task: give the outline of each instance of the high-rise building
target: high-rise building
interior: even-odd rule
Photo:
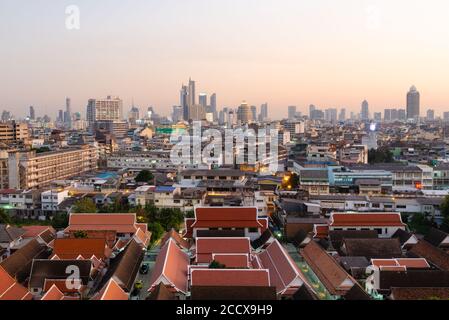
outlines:
[[[445,122],[449,122],[449,112],[444,112],[443,115],[443,119]]]
[[[128,120],[131,125],[136,125],[138,119],[139,120],[140,118],[140,112],[138,107],[134,106],[134,103],[131,109],[128,114]]]
[[[116,97],[109,96],[105,99],[89,99],[87,107],[86,118],[91,129],[92,130],[94,123],[100,121],[114,121],[121,122],[123,119],[123,102],[120,98]]]
[[[315,105],[311,104],[309,107],[309,118],[312,119],[313,119],[313,114],[316,109]]]
[[[333,123],[336,123],[337,121],[337,109],[334,108],[330,108],[325,110],[325,121]]]
[[[64,112],[63,110],[59,110],[58,113],[57,123],[58,122],[63,122],[64,120]]]
[[[68,128],[71,128],[72,115],[71,110],[71,100],[68,96],[66,99],[66,109],[64,113],[64,124],[66,124]]]
[[[340,111],[338,119],[338,121],[343,122],[346,120],[346,109],[344,108],[343,107]]]
[[[189,119],[189,112],[188,87],[184,85],[183,84],[180,93],[180,106],[182,107],[183,113],[183,119],[184,121],[188,121]]]
[[[399,120],[399,113],[398,109],[391,109],[391,121],[395,121]]]
[[[261,107],[259,117],[259,121],[262,122],[267,120],[268,118],[268,105],[269,104],[265,103],[261,105]]]
[[[295,106],[289,106],[288,109],[288,119],[290,120],[294,120],[296,116],[296,111],[297,107]]]
[[[29,118],[30,120],[34,120],[36,119],[35,110],[33,106],[30,106],[29,109]]]
[[[369,120],[370,116],[369,111],[369,105],[367,101],[365,99],[362,103],[361,108],[361,119],[362,121],[366,121]]]
[[[407,119],[409,119],[418,120],[420,115],[420,94],[417,90],[415,86],[412,86],[407,94]]]
[[[218,117],[217,110],[217,98],[216,93],[213,93],[210,97],[210,111],[213,113],[214,117],[214,121],[216,121]]]
[[[435,119],[435,111],[433,109],[429,109],[428,111],[427,109],[427,113],[426,120],[429,121],[434,121]]]
[[[196,121],[200,121],[206,119],[206,111],[204,107],[202,105],[198,104],[195,104],[189,107],[189,120]]]
[[[200,93],[199,96],[199,103],[202,107],[206,109],[208,105],[207,102],[207,94],[205,93]]]
[[[241,122],[243,124],[252,122],[252,114],[250,106],[245,102],[241,102],[243,103],[239,106],[237,114],[237,120]]]
[[[391,121],[391,109],[385,109],[384,112],[384,121],[389,122],[387,121]]]
[[[251,109],[252,121],[255,122],[257,121],[257,107],[255,106],[251,106]]]
[[[27,140],[29,138],[29,134],[28,125],[25,123],[18,123],[14,121],[9,121],[0,123],[0,142],[5,143],[23,141]]]
[[[398,109],[397,112],[397,120],[401,121],[405,121],[407,117],[406,116],[406,110],[404,109]]]
[[[381,122],[382,118],[382,113],[380,112],[375,112],[374,115],[374,120],[377,122]]]
[[[196,85],[194,80],[189,79],[188,92],[188,103],[189,107],[190,107],[196,104]]]
[[[172,119],[173,122],[175,123],[179,122],[183,120],[183,110],[182,106],[173,106]]]

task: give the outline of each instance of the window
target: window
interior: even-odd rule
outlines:
[[[249,228],[249,232],[251,233],[255,233],[258,232],[258,228]]]
[[[383,230],[381,228],[377,228],[376,227],[375,232],[376,230],[379,235],[383,234]]]

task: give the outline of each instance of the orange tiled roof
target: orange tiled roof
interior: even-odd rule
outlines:
[[[34,238],[38,236],[42,233],[48,230],[49,230],[54,234],[56,234],[56,232],[52,227],[46,226],[23,226],[22,229],[26,231],[25,234],[22,235],[23,238]]]
[[[176,230],[172,229],[170,231],[166,233],[161,241],[161,246],[162,248],[171,237],[181,248],[188,249],[190,248],[190,245],[188,241],[181,237],[181,236]]]
[[[367,226],[372,227],[391,227],[389,226],[405,227],[406,225],[402,222],[400,213],[394,213],[388,212],[390,213],[333,213],[331,216],[331,221],[330,226],[333,227]]]
[[[430,268],[430,266],[425,258],[398,258],[396,259],[372,259],[370,263],[374,266],[383,268],[388,267],[404,267],[407,269],[426,269]]]
[[[126,213],[122,214],[82,214],[74,213],[70,215],[69,221],[69,225],[66,229],[66,232],[73,231],[83,231],[94,230],[111,231],[115,231],[119,233],[134,233],[137,231],[136,222],[136,215],[131,213],[131,214]]]
[[[110,279],[105,285],[102,289],[92,300],[111,300],[115,301],[122,300],[129,300],[129,296],[128,295],[117,283],[114,279]]]
[[[251,252],[251,244],[249,238],[225,238],[227,239],[219,238],[196,238],[196,255],[197,263],[210,263],[212,260],[212,254],[226,253],[231,254],[245,254],[249,255]]]
[[[292,287],[299,288],[305,283],[304,278],[296,263],[292,260],[290,256],[278,241],[275,240],[262,252],[258,255],[263,267],[270,271],[270,278],[272,286],[276,286],[277,293],[282,293]]]
[[[269,271],[264,269],[191,269],[191,286],[247,286],[266,287],[270,287],[270,282]]]
[[[196,220],[191,226],[196,228],[211,227],[209,228],[222,227],[226,228],[233,227],[261,228],[264,226],[258,220],[257,208],[253,207],[199,207],[195,209],[195,216]]]
[[[213,254],[212,259],[226,266],[226,268],[248,268],[250,267],[249,262],[249,258],[247,254]]]
[[[0,300],[32,300],[32,295],[26,288],[19,284],[0,266]]]
[[[327,225],[314,225],[314,237],[316,238],[323,239],[328,237],[329,233],[329,226]]]
[[[84,258],[89,259],[93,256],[103,259],[107,258],[106,251],[107,248],[106,239],[97,239],[83,238],[79,239],[73,238],[65,238],[63,239],[56,239],[54,242],[54,248],[53,253],[57,255],[60,259],[65,260],[70,260],[77,259],[80,255]]]
[[[64,296],[64,294],[59,290],[57,286],[53,284],[52,286],[45,294],[41,299],[42,300],[63,300]]]
[[[163,247],[157,257],[155,265],[153,269],[150,281],[150,287],[149,291],[151,291],[163,281],[167,286],[169,282],[173,290],[185,293],[187,292],[187,274],[190,261],[189,255],[181,250],[176,244],[173,239],[170,239]]]

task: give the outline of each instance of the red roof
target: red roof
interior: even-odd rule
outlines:
[[[174,240],[170,238],[162,248],[158,256],[153,270],[151,275],[149,292],[151,291],[161,283],[170,284],[171,288],[175,291],[187,292],[187,278],[188,268],[190,261],[189,255],[181,250],[176,244]]]
[[[19,284],[0,266],[0,300],[32,300],[32,295],[26,288]]]
[[[110,300],[114,301],[125,300],[129,300],[129,296],[128,295],[117,283],[114,279],[110,279],[105,285],[102,289],[92,300]]]
[[[22,235],[23,238],[34,238],[38,236],[45,231],[49,230],[54,234],[56,234],[56,232],[52,227],[46,226],[23,226],[22,229],[26,231],[25,234]]]
[[[249,259],[247,254],[213,254],[213,255],[212,259],[216,261],[221,264],[226,266],[226,268],[249,268]]]
[[[93,256],[103,259],[107,258],[107,248],[106,239],[93,239],[83,238],[79,239],[73,238],[67,238],[63,239],[58,239],[54,240],[54,248],[53,253],[57,255],[59,259],[66,260],[70,260],[77,259],[80,255],[84,258],[89,259]]]
[[[329,234],[329,226],[327,225],[314,225],[314,237],[320,239],[327,238]]]
[[[137,231],[136,222],[136,215],[131,213],[132,214],[104,214],[100,213],[96,214],[85,214],[71,213],[69,220],[69,225],[66,229],[66,232],[73,231],[95,231],[99,230],[104,231],[115,231],[118,233],[134,233]]]
[[[371,262],[372,265],[378,267],[383,269],[381,270],[385,270],[385,267],[397,267],[409,269],[429,269],[430,267],[426,259],[422,258],[399,258],[397,259],[372,259]]]
[[[303,277],[298,267],[286,251],[276,239],[262,252],[258,255],[263,267],[270,271],[270,276],[271,284],[276,287],[277,293],[282,293],[292,287],[297,288],[301,287],[304,283]]]
[[[191,286],[245,286],[268,287],[270,286],[269,270],[257,269],[191,269]]]
[[[230,254],[245,254],[249,255],[251,252],[251,246],[249,238],[196,238],[196,255],[197,263],[210,263],[213,259],[212,254],[221,254],[225,253]]]
[[[350,226],[359,227],[405,227],[406,225],[402,222],[400,213],[394,213],[388,212],[390,213],[332,213],[330,226],[335,228],[336,227],[352,227]]]
[[[257,207],[199,207],[195,209],[195,213],[196,221],[190,226],[194,228],[262,228],[263,224],[258,220]]]
[[[64,298],[64,294],[60,291],[56,285],[52,285],[52,286],[41,299],[42,300],[63,300]]]

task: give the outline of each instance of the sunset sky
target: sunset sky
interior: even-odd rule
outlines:
[[[151,105],[161,114],[168,115],[172,106],[179,103],[179,88],[191,77],[197,81],[197,92],[217,93],[219,108],[225,106],[236,107],[243,99],[253,106],[268,102],[272,119],[287,115],[287,105],[295,105],[305,113],[310,103],[322,108],[342,107],[359,112],[361,101],[369,100],[371,112],[393,107],[404,107],[406,92],[414,84],[421,93],[421,114],[433,107],[438,113],[449,110],[449,1],[443,0],[163,0],[0,0],[0,110],[11,110],[17,116],[26,116],[29,105],[34,105],[38,115],[48,114],[53,118],[64,105],[66,95],[71,97],[74,111],[84,111],[89,98],[117,95],[123,98],[127,112],[133,99],[142,110]],[[68,5],[77,5],[80,10],[80,30],[68,30],[65,25],[66,15],[65,10]]]

